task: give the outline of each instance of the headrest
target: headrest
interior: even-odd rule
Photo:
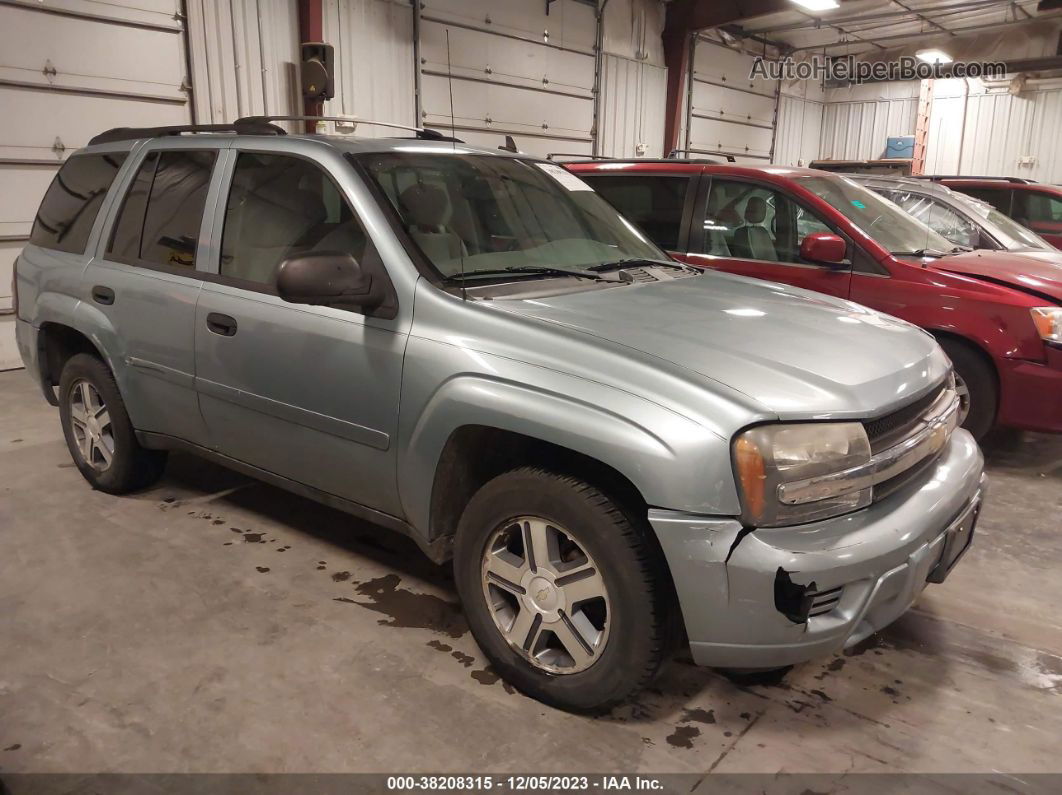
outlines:
[[[767,205],[766,200],[761,197],[753,196],[748,199],[744,211],[745,221],[750,224],[761,224],[766,218]]]
[[[406,213],[411,225],[429,228],[436,228],[442,225],[447,220],[450,208],[448,198],[444,190],[434,185],[418,183],[405,189],[399,196],[399,204]]]

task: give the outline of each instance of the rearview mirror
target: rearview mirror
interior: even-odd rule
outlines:
[[[285,259],[279,266],[276,283],[278,293],[282,299],[291,303],[333,306],[351,305],[368,308],[379,305],[384,299],[382,285],[369,274],[364,272],[355,259],[349,253],[331,252],[313,252]]]
[[[847,253],[847,244],[841,237],[828,233],[811,233],[803,239],[800,246],[800,258],[808,262],[830,266],[839,266],[844,264]]]

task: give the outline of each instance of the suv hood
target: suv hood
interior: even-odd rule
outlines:
[[[934,339],[917,327],[850,302],[783,285],[719,273],[707,273],[696,277],[521,300],[515,299],[493,301],[495,308],[561,326],[663,360],[734,389],[783,419],[875,416],[914,399],[943,378],[950,365]]]
[[[975,251],[941,258],[931,263],[932,268],[1005,284],[1019,290],[1046,295],[1062,303],[1062,251],[1046,251],[1031,250],[1022,252],[990,251]]]

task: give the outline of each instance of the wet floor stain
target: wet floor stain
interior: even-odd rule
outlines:
[[[72,468],[75,466],[72,462],[68,462],[66,463],[62,463],[57,465],[57,468]]]
[[[291,545],[286,545],[276,549],[277,552],[285,552],[291,549]],[[274,540],[270,540],[271,544]]]
[[[683,725],[675,728],[674,732],[666,737],[667,744],[677,748],[689,749],[693,749],[693,740],[701,735],[700,729],[693,726]]]
[[[438,640],[434,640],[429,641],[426,645],[437,650],[441,652],[448,653],[452,651],[452,647]]]
[[[270,571],[270,568],[261,566],[256,566],[256,570],[260,573],[266,573]]]
[[[243,539],[245,543],[265,543],[263,533],[257,533],[245,532],[243,535]]]
[[[471,667],[476,659],[475,658],[457,650],[451,651],[451,656],[467,668]]]
[[[336,572],[331,575],[332,580],[336,582],[343,582],[349,580],[351,577],[351,573],[348,571],[343,571],[339,572]]]
[[[494,685],[500,680],[500,676],[494,671],[488,667],[484,669],[472,671],[470,677],[481,684],[486,685]]]
[[[468,632],[468,627],[458,604],[431,594],[418,593],[399,587],[400,579],[397,574],[388,574],[357,585],[356,590],[362,596],[367,597],[370,601],[347,600],[385,616],[376,623],[382,626],[425,629],[459,639]]]
[[[16,751],[22,748],[20,743],[16,743],[3,749],[5,751]]]
[[[716,719],[713,710],[705,710],[698,707],[693,709],[684,709],[683,714],[682,723],[688,723],[693,722],[705,724],[716,724]]]

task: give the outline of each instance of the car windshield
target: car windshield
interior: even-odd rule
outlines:
[[[952,251],[956,247],[944,237],[891,202],[868,189],[844,177],[823,175],[796,178],[799,184],[827,202],[844,215],[861,230],[893,254],[913,256],[941,256]]]
[[[1052,251],[1054,247],[1034,232],[1005,215],[987,203],[964,194],[953,192],[952,200],[963,205],[971,213],[991,223],[993,234],[1007,250],[1028,249],[1028,248]]]
[[[624,260],[667,260],[667,256],[578,177],[556,164],[481,153],[459,148],[452,150],[425,147],[418,151],[387,151],[360,156],[360,161],[390,201],[413,240],[442,276],[449,279],[512,275],[524,277],[567,275],[593,277],[592,268]]]

